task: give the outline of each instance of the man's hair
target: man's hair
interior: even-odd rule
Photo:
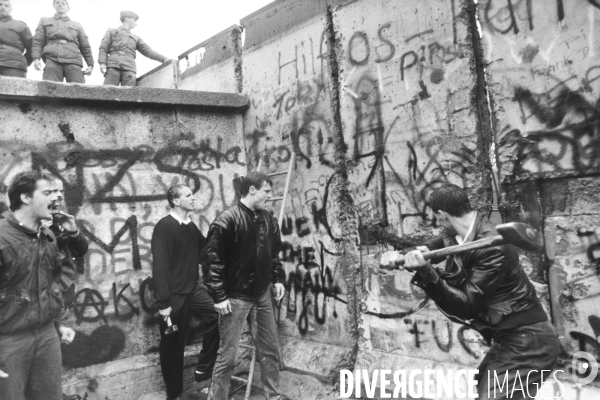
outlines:
[[[436,213],[441,210],[446,212],[450,215],[456,217],[460,217],[472,211],[471,205],[466,193],[462,188],[452,184],[445,184],[433,190],[429,196],[426,204]]]
[[[183,189],[185,188],[189,188],[190,187],[185,184],[177,184],[170,187],[167,192],[167,199],[169,204],[171,208],[172,208],[176,207],[172,200],[179,198],[181,195]]]
[[[14,211],[18,210],[24,204],[20,195],[25,194],[30,197],[32,196],[34,191],[35,191],[37,182],[41,180],[52,182],[54,177],[41,171],[29,170],[27,171],[22,171],[15,176],[8,187],[8,194],[10,205],[10,209]]]
[[[120,16],[120,20],[122,23],[125,22],[126,19],[129,18],[134,19],[132,20],[137,21],[140,19],[135,17],[129,16]]]
[[[242,180],[240,190],[240,194],[241,198],[246,197],[249,193],[250,186],[254,186],[258,191],[262,186],[266,182],[271,186],[273,185],[271,180],[268,175],[260,172],[252,171],[245,176]]]

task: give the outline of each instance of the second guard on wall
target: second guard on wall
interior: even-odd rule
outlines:
[[[85,83],[84,75],[91,75],[94,63],[91,49],[88,38],[81,24],[71,20],[67,15],[70,9],[67,0],[54,0],[53,5],[57,13],[52,17],[42,18],[37,28],[33,39],[32,54],[35,69],[42,70],[40,58],[46,63],[43,72],[43,80],[62,82],[65,78],[67,82]],[[82,55],[88,66],[84,73],[83,69]]]
[[[122,11],[120,14],[120,19],[122,23],[121,27],[107,30],[101,43],[99,52],[98,61],[100,65],[100,71],[105,75],[104,85],[109,85],[136,86],[136,51],[151,59],[164,63],[169,61],[169,59],[153,50],[138,36],[130,31],[137,25],[138,15],[130,11]]]

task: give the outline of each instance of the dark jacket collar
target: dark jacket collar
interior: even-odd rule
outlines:
[[[62,19],[64,21],[70,21],[70,18],[66,15],[61,17],[59,14],[55,14],[54,17],[54,19]]]
[[[239,204],[240,208],[245,212],[249,214],[252,218],[254,218],[256,217],[258,213],[256,212],[255,212],[246,206],[240,201]]]
[[[33,230],[23,225],[16,217],[12,211],[8,211],[5,215],[6,215],[7,222],[15,228],[29,235],[34,236],[38,236],[38,231]],[[46,226],[42,226],[39,232],[41,236],[47,237],[48,241],[53,242],[54,238],[50,230]]]

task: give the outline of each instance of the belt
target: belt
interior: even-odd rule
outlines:
[[[50,43],[64,44],[68,43],[68,40],[60,39],[61,40],[56,39],[55,40],[51,40],[47,42]]]

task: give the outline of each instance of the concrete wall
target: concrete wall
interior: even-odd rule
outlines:
[[[246,156],[243,148],[241,112],[248,104],[241,96],[233,95],[137,88],[90,87],[13,79],[0,79],[0,211],[7,210],[6,186],[17,171],[42,166],[64,182],[67,208],[90,243],[90,249],[80,265],[85,272],[77,277],[75,303],[69,319],[77,333],[73,343],[63,347],[63,364],[65,368],[65,394],[89,394],[89,399],[134,399],[163,385],[157,361],[159,334],[157,327],[158,316],[150,280],[152,263],[150,241],[154,224],[169,212],[166,196],[166,188],[178,182],[187,182],[193,188],[199,209],[192,217],[204,233],[218,212],[230,205],[235,197],[231,179],[246,172]],[[199,321],[194,321],[191,342],[201,341]]]
[[[487,349],[477,333],[450,323],[429,302],[422,307],[423,294],[409,284],[410,275],[375,275],[375,252],[388,246],[405,247],[439,231],[423,201],[428,190],[439,182],[451,182],[466,188],[475,207],[498,221],[525,221],[545,232],[546,250],[540,253],[520,252],[521,262],[560,334],[565,351],[560,362],[567,374],[572,370],[571,355],[580,348],[600,357],[597,295],[600,291],[596,262],[598,255],[597,113],[598,103],[598,2],[589,0],[527,1],[487,0],[475,5],[471,0],[425,1],[339,0],[291,1],[279,0],[241,20],[246,39],[241,53],[243,90],[251,102],[243,121],[249,168],[255,168],[261,158],[269,171],[286,169],[293,151],[295,164],[284,221],[285,258],[289,293],[280,308],[279,325],[284,335],[307,350],[322,342],[348,351],[321,355],[319,361],[303,359],[295,348],[284,348],[288,364],[312,371],[345,367],[376,368],[437,367],[447,369],[476,366]],[[229,72],[206,69],[185,77],[191,82],[211,81]],[[581,396],[570,386],[568,396]]]
[[[598,271],[599,226],[600,158],[599,126],[600,66],[598,59],[600,31],[600,3],[586,0],[513,2],[487,0],[480,3],[479,16],[483,31],[483,48],[494,115],[494,127],[496,134],[497,157],[507,213],[518,219],[529,220],[545,232],[546,258],[538,260],[546,267],[554,321],[567,354],[583,349],[600,359],[600,318],[600,282]]]
[[[136,86],[140,87],[158,88],[167,89],[174,89],[178,88],[179,73],[178,66],[178,62],[171,60],[173,61],[162,64],[151,71],[137,78]]]
[[[239,26],[234,25],[190,49],[178,57],[182,72],[179,76],[178,85],[180,89],[216,92],[242,93],[241,52],[241,30]]]

